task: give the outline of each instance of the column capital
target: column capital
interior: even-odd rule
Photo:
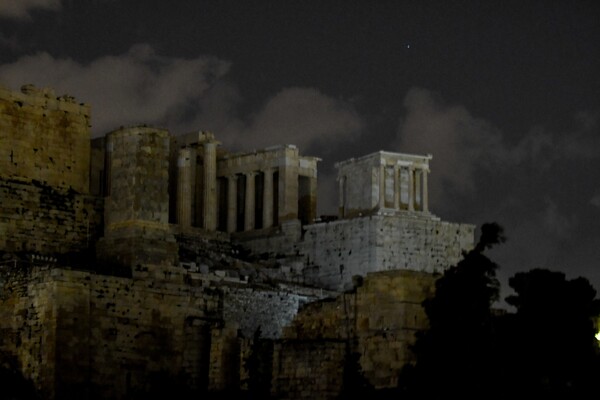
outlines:
[[[262,167],[259,172],[261,172],[265,174],[272,174],[279,168],[272,166]]]

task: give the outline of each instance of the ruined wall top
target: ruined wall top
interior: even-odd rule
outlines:
[[[78,103],[73,96],[65,94],[57,97],[53,88],[39,88],[31,84],[26,84],[20,87],[20,92],[12,91],[0,85],[0,100],[16,102],[21,102],[20,107],[27,106],[40,107],[46,110],[58,110],[85,116],[89,118],[90,114],[90,105],[83,103]]]
[[[70,189],[83,193],[89,193],[90,143],[90,109],[88,105],[76,103],[73,97],[67,95],[56,97],[53,90],[45,88],[40,90],[32,85],[24,85],[19,93],[0,87],[0,161],[0,178],[27,181],[35,180],[52,187]]]
[[[174,136],[173,135],[172,140],[174,145],[174,149],[189,146],[194,147],[198,145],[202,145],[207,143],[211,143],[219,145],[222,142],[216,141],[214,133],[207,131],[195,131],[186,134]]]

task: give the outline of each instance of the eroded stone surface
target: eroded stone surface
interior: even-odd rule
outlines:
[[[393,387],[399,369],[410,360],[414,331],[428,325],[420,303],[431,291],[437,274],[458,261],[462,251],[472,248],[474,226],[442,221],[429,211],[427,185],[429,156],[381,152],[339,163],[340,216],[327,221],[316,220],[317,158],[300,155],[296,146],[288,145],[241,153],[228,153],[209,131],[178,135],[148,126],[123,127],[91,142],[89,138],[89,108],[68,96],[56,97],[51,90],[25,86],[20,94],[0,88],[0,360],[17,368],[49,398],[126,398],[150,389],[156,374],[181,378],[189,388],[201,390],[248,389],[247,378],[257,375],[245,363],[259,352],[259,378],[277,398],[336,398],[342,386],[342,367],[349,343],[362,355],[360,363],[366,377],[377,387]],[[252,338],[261,331],[259,342]]]

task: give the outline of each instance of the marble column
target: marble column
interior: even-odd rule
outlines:
[[[254,229],[255,225],[255,172],[249,172],[245,174],[246,176],[246,191],[245,195],[244,226],[244,230],[247,231]]]
[[[423,169],[422,172],[423,179],[422,186],[422,211],[427,212],[429,211],[428,206],[428,172],[430,172],[426,169]]]
[[[408,210],[410,211],[414,211],[415,188],[414,187],[414,169],[411,165],[408,168]]]
[[[415,190],[414,188],[415,196],[415,203],[419,205],[416,207],[418,210],[422,210],[422,201],[421,184],[421,180],[422,170],[417,168],[414,172],[415,176],[415,181],[414,179],[415,185]]]
[[[308,203],[309,203],[308,217],[309,223],[314,222],[317,217],[317,194],[318,184],[316,176],[308,177],[309,181],[309,195],[310,199]]]
[[[339,217],[341,218],[345,217],[346,210],[345,209],[345,186],[346,178],[345,176],[341,176],[338,180],[339,190],[339,210],[338,208]]]
[[[287,157],[279,166],[279,176],[278,189],[279,193],[278,198],[279,205],[278,206],[278,220],[280,224],[286,221],[298,219],[298,163],[297,156],[291,157]]]
[[[401,191],[399,166],[395,164],[394,169],[394,209],[399,210],[400,210],[400,193]]]
[[[195,150],[188,147],[179,149],[178,162],[177,189],[176,209],[177,213],[177,223],[182,226],[191,226],[192,212],[192,203],[194,183],[195,162],[196,154]]]
[[[267,168],[264,172],[263,199],[263,228],[270,228],[273,224],[273,184],[273,168]]]
[[[231,233],[236,231],[237,225],[237,175],[233,174],[228,177],[227,202],[227,232]]]
[[[211,231],[215,231],[217,227],[217,190],[216,167],[216,151],[217,143],[213,142],[206,142],[202,144],[204,149],[204,161],[203,165],[204,169],[203,213],[204,229]]]
[[[386,207],[385,206],[385,164],[381,163],[380,165],[379,174],[379,205],[378,203],[379,210],[381,210]]]

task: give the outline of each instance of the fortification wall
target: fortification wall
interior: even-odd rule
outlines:
[[[0,251],[9,252],[29,252],[47,255],[63,254],[83,251],[93,247],[97,239],[102,233],[103,199],[77,193],[73,191],[49,186],[37,181],[27,182],[15,180],[0,179]]]
[[[55,383],[54,378],[56,374],[55,363],[56,350],[54,345],[56,341],[56,313],[53,301],[54,297],[53,285],[48,282],[49,270],[27,270],[20,266],[5,263],[0,266],[0,355],[3,363],[20,372],[27,378],[32,380],[44,398],[51,398],[55,390]]]
[[[106,225],[109,230],[113,224],[125,223],[129,221],[143,221],[168,224],[168,205],[169,201],[168,188],[169,177],[168,172],[169,136],[168,132],[160,129],[144,127],[122,128],[107,135],[107,150],[110,170],[109,191],[106,207]]]
[[[22,93],[12,92],[0,86],[0,178],[29,181],[36,180],[52,187],[70,189],[80,193],[89,193],[90,137],[89,125],[90,111],[89,106],[76,103],[72,97],[66,96],[56,97],[51,89],[37,89],[30,85],[22,87]]]
[[[97,249],[99,258],[104,261],[128,267],[149,263],[171,265],[177,264],[177,245],[168,225],[169,199],[168,190],[168,180],[169,134],[166,130],[144,127],[133,127],[116,130],[108,135],[106,150],[108,182],[108,195],[105,199],[105,229],[104,236],[98,243]]]
[[[345,342],[341,341],[308,341],[281,341],[274,344],[273,367],[274,375],[272,381],[272,393],[275,398],[284,400],[311,399],[333,400],[338,398],[342,388],[344,365]]]
[[[136,280],[56,268],[51,269],[35,268],[30,271],[12,276],[4,270],[0,303],[0,328],[2,335],[0,350],[11,355],[17,362],[24,375],[49,394],[55,393],[56,398],[116,399],[150,389],[158,378],[181,376],[192,389],[209,383],[211,331],[220,327],[219,313],[220,293],[212,289],[185,285],[176,281]]]
[[[474,239],[474,225],[445,222],[430,216],[417,216],[411,213],[396,213],[389,215],[374,215],[306,226],[300,253],[305,255],[307,268],[305,275],[306,283],[334,290],[345,290],[352,287],[352,277],[356,275],[364,276],[370,272],[398,269],[407,269],[432,273],[441,271],[459,261],[463,251],[472,248]]]
[[[89,106],[76,103],[72,97],[66,96],[56,97],[51,89],[37,89],[30,85],[25,85],[19,94],[0,87],[0,252],[34,252],[40,254],[63,254],[85,250],[92,246],[102,228],[102,200],[88,196],[89,190],[90,145],[89,132]]]
[[[377,388],[390,388],[396,386],[398,374],[403,366],[414,360],[410,347],[415,341],[414,333],[418,330],[426,328],[428,324],[426,315],[421,305],[424,299],[433,295],[435,276],[427,273],[407,270],[399,270],[373,273],[367,275],[362,285],[352,292],[343,294],[334,300],[327,300],[311,303],[304,306],[290,325],[284,329],[284,340],[278,347],[280,356],[290,353],[297,357],[301,354],[297,349],[304,341],[310,350],[311,341],[331,342],[340,341],[350,344],[352,351],[360,354],[360,366],[365,376],[371,384]],[[274,368],[275,380],[283,382],[293,377],[291,370],[277,372]],[[321,374],[329,375],[329,379],[334,380],[340,372],[336,370],[321,370]],[[325,354],[315,354],[307,350],[306,356],[322,360]],[[285,343],[295,343],[291,348]],[[301,357],[297,362],[301,365],[303,361]],[[318,392],[311,395],[318,397]]]
[[[238,243],[255,255],[278,256],[297,254],[299,250],[299,244],[301,240],[302,226],[299,220],[284,221],[279,227],[262,230],[238,233],[232,235],[232,241]]]
[[[301,305],[316,298],[301,295],[291,292],[248,287],[244,288],[226,288],[223,302],[223,318],[228,321],[237,321],[241,334],[250,339],[259,327],[261,332],[261,338],[275,339],[281,337],[283,329],[292,321]]]

